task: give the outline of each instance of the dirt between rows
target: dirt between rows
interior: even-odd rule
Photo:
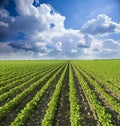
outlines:
[[[11,95],[9,95],[9,97],[5,99],[3,100],[5,101],[0,102],[0,107],[4,105],[6,103],[13,99],[13,98],[17,96],[17,94],[23,93],[21,92],[23,91],[35,82],[36,82],[42,77],[46,75],[44,74],[45,75],[40,75],[30,82],[28,82],[30,83],[26,82],[29,83],[22,88],[16,91]],[[21,84],[25,82],[26,81],[21,81]],[[24,79],[27,81],[28,81],[28,79]],[[35,76],[36,75],[32,76],[35,77]],[[17,83],[16,87],[18,85]],[[38,75],[40,72],[39,70],[39,72]],[[34,74],[34,71],[33,72]],[[19,83],[20,85],[20,82]],[[13,88],[14,88],[14,87],[13,86]]]
[[[6,77],[3,81],[6,81],[1,83],[3,84],[0,84],[0,88],[5,86],[7,82],[8,83],[14,83],[14,82],[16,79],[16,77],[18,81],[19,80],[19,82],[17,82],[15,86],[18,85],[26,80],[26,78],[24,78],[26,75],[26,74],[27,73],[23,73],[25,74],[24,76],[22,75],[22,77],[20,77],[21,75],[22,74],[17,75],[15,73],[15,75],[10,77],[10,78],[7,79]],[[0,96],[3,92],[4,93],[3,89],[1,93],[0,91]],[[31,73],[31,71],[30,73],[29,71],[28,75]],[[35,71],[32,72],[32,73],[35,73]],[[22,78],[23,77],[23,78],[22,82],[21,80]],[[14,86],[13,85],[13,87],[14,87]],[[8,90],[9,92],[9,89]]]
[[[120,117],[118,113],[114,110],[113,109],[106,101],[104,98],[102,98],[100,93],[95,89],[94,85],[92,85],[89,81],[82,73],[81,71],[82,78],[83,77],[85,79],[88,84],[89,87],[96,96],[97,100],[100,102],[101,106],[103,106],[105,109],[106,113],[112,114],[111,115],[111,123],[115,126],[119,126],[120,124]]]
[[[8,82],[4,82],[4,85],[1,86],[0,84],[0,88],[5,86],[7,86],[5,85],[10,83],[11,85],[11,87],[8,89],[2,90],[0,93],[0,95],[4,93],[9,91],[11,89],[15,87],[20,85],[20,84],[25,82],[26,81],[30,79],[29,75],[31,74],[29,72],[28,75],[27,75],[20,77],[18,78],[20,79],[16,79],[12,81]],[[35,72],[36,71],[33,71],[33,75]],[[16,76],[13,77],[13,78],[14,79]],[[13,82],[16,81],[17,80],[17,82]],[[37,72],[38,72],[38,71],[37,70]],[[27,77],[26,78],[26,76],[27,76]],[[7,80],[6,79],[6,81],[7,81]],[[14,85],[12,85],[12,84],[13,84]]]
[[[14,120],[19,112],[23,109],[30,100],[34,97],[38,90],[39,91],[42,87],[47,81],[48,80],[50,79],[55,72],[57,72],[57,71],[59,68],[56,70],[47,78],[39,85],[29,94],[19,103],[15,105],[15,107],[8,112],[10,113],[5,114],[7,115],[3,117],[0,121],[0,126],[9,126],[12,121],[14,121]]]
[[[56,112],[54,121],[53,122],[53,126],[70,126],[70,109],[69,94],[69,66],[68,66],[64,79],[62,88],[59,101],[58,107]]]
[[[81,125],[84,126],[100,126],[100,124],[96,116],[94,111],[92,109],[88,100],[84,91],[82,87],[82,85],[79,81],[76,74],[75,73],[74,69],[72,67],[74,80],[76,85],[75,84],[77,91],[77,95],[78,101],[80,108],[80,114],[82,118],[82,122]]]
[[[26,126],[40,126],[40,125],[45,114],[46,110],[48,106],[47,105],[49,102],[52,96],[55,89],[57,83],[62,73],[64,68],[60,71],[59,75],[58,75],[55,79],[47,90],[38,104],[31,114],[29,119],[27,121],[25,125]]]
[[[88,76],[96,82],[103,88],[105,92],[112,96],[117,102],[120,102],[120,98],[118,94],[116,93],[118,92],[116,92],[108,87],[108,86],[99,81],[98,79],[94,77],[85,70],[81,68],[80,69],[85,72]],[[114,84],[110,83],[111,84],[114,86],[116,86]],[[117,86],[117,88],[118,88],[118,87]]]
[[[40,76],[36,78],[30,82],[22,88],[16,91],[11,95],[9,95],[9,97],[4,100],[5,101],[0,102],[0,106],[2,106],[6,103],[13,99],[13,98],[17,96],[17,94],[23,93],[21,92],[24,91],[26,89],[35,82],[37,82],[40,78],[44,76],[45,75],[41,76]],[[27,80],[26,79],[26,81],[27,81]],[[24,82],[23,81],[23,83],[24,83]]]

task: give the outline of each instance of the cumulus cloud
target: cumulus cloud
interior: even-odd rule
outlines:
[[[25,59],[23,60],[30,59],[34,59],[39,57],[38,54],[34,53],[36,52],[30,51],[32,50],[27,51],[23,49],[19,49],[19,50],[15,48],[12,48],[9,44],[12,42],[3,42],[5,43],[0,43],[0,59],[23,59],[21,60]]]
[[[111,17],[110,19],[107,15],[103,14],[100,14],[102,15],[98,15],[96,19],[94,19],[90,20],[81,27],[81,32],[85,34],[100,35],[109,34],[113,33],[120,32],[120,23],[117,23],[111,20]]]
[[[18,14],[16,17],[9,16],[9,12],[3,8],[0,12],[0,40],[1,38],[0,47],[0,58],[11,58],[32,59],[53,58],[57,59],[70,58],[95,58],[100,56],[104,53],[110,53],[110,50],[113,49],[112,51],[117,50],[118,52],[118,44],[119,42],[113,40],[107,39],[109,40],[100,40],[93,35],[95,35],[112,33],[119,32],[119,24],[116,23],[111,20],[108,16],[104,15],[98,15],[97,18],[89,21],[82,26],[80,30],[70,29],[65,29],[64,24],[64,22],[66,18],[54,10],[51,5],[43,4],[39,4],[38,0],[37,3],[33,3],[33,0],[14,0],[14,1],[16,5],[16,10]],[[12,41],[9,40],[13,37]]]
[[[9,24],[4,22],[0,21],[0,27],[7,27],[8,29],[9,25]]]
[[[60,14],[54,11],[50,5],[42,4],[37,8],[32,5],[33,1],[34,0],[28,0],[24,1],[22,0],[15,0],[17,11],[19,15],[20,16],[12,17],[10,16],[5,18],[1,18],[1,21],[4,22],[8,23],[10,27],[9,28],[9,29],[4,31],[4,30],[1,26],[0,29],[0,34],[3,34],[3,37],[8,38],[12,36],[18,36],[16,35],[20,32],[23,32],[27,37],[27,38],[36,40],[36,41],[42,38],[43,36],[43,39],[47,38],[47,36],[50,37],[50,33],[52,38],[52,36],[56,36],[56,34],[59,34],[63,32],[64,28],[64,23],[65,17],[60,15]],[[51,27],[51,25],[54,25],[54,27]],[[51,12],[51,11],[53,11],[52,15]]]
[[[82,38],[84,39],[81,39],[78,45],[79,48],[90,48],[92,41],[93,37],[89,35],[86,35]]]
[[[20,15],[26,15],[31,16],[29,15],[39,16],[39,12],[37,8],[36,8],[31,4],[33,4],[33,0],[24,0],[26,1],[20,0],[16,0],[14,1],[16,5],[17,11],[19,14]]]
[[[108,56],[112,58],[114,56],[119,56],[120,54],[120,41],[116,41],[111,39],[107,39],[103,41],[102,50],[103,51],[102,54],[104,53],[106,55],[103,55],[107,57]]]
[[[91,49],[90,47],[87,51],[86,49],[84,53],[88,53],[88,55],[90,55],[96,58],[119,58],[120,54],[120,43],[119,39],[118,41],[111,39],[107,39],[103,40],[95,39],[94,37],[92,44],[91,45]]]
[[[77,53],[77,50],[76,49],[72,49],[71,52],[72,53]]]
[[[0,17],[5,18],[3,17],[8,17],[9,16],[9,12],[7,10],[3,9],[1,9],[0,12]]]

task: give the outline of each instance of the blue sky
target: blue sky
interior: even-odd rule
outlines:
[[[109,16],[115,20],[113,21],[115,21],[119,22],[119,18],[120,14],[119,11],[120,5],[120,1],[118,0],[99,0],[101,1],[93,0],[57,0],[57,3],[56,0],[41,0],[41,3],[51,4],[53,8],[57,11],[62,15],[66,17],[65,24],[65,28],[73,28],[77,29],[83,25],[86,22],[90,19],[94,18],[99,14],[103,14],[103,13]]]
[[[120,0],[99,0],[101,1],[93,0],[34,0],[1,0],[0,3],[0,59],[101,59],[120,58],[120,15],[119,11],[120,5]]]

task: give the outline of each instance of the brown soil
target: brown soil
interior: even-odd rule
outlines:
[[[100,85],[104,90],[104,91],[114,98],[117,102],[120,102],[120,98],[118,94],[116,94],[118,93],[108,87],[104,84],[100,82],[97,78],[94,77],[85,70],[84,71],[81,67],[81,71],[82,70],[90,77]],[[110,84],[112,84],[111,82]],[[115,86],[114,84],[113,86]]]
[[[35,82],[37,82],[40,78],[44,76],[43,74],[42,76],[40,76],[36,78],[30,82],[25,86],[21,89],[17,90],[14,94],[10,95],[9,96],[8,98],[1,102],[0,101],[0,106],[4,106],[3,105],[11,100],[19,94],[23,92],[21,91],[23,91]]]
[[[8,83],[7,81],[8,84],[11,83],[11,85],[10,88],[7,89],[4,89],[0,92],[0,95],[2,94],[9,91],[11,89],[15,87],[18,86],[26,81],[36,76],[37,75],[40,74],[42,72],[39,70],[36,71],[36,70],[32,72],[32,74],[34,74],[34,75],[30,76],[31,75],[31,72],[28,73],[28,74],[25,74],[24,76],[20,77],[17,79],[17,82],[14,83],[14,81],[16,81],[16,79]],[[4,83],[4,85],[3,85],[2,86],[0,85],[0,88],[6,86],[6,83]],[[44,69],[42,71],[43,72],[46,71],[46,69]],[[42,75],[41,77],[44,76]],[[13,83],[14,83],[14,84]],[[13,84],[13,85],[12,85]]]
[[[36,107],[31,114],[30,117],[26,123],[25,126],[40,126],[40,125],[45,114],[47,108],[47,104],[48,104],[53,93],[57,83],[60,77],[62,72],[64,71],[62,70],[52,83],[52,85],[50,85],[50,86],[43,96],[42,98]]]
[[[11,111],[5,116],[0,120],[0,126],[9,126],[12,121],[14,121],[14,120],[17,115],[26,105],[35,95],[37,92],[38,91],[39,91],[49,78],[53,77],[52,76],[59,68],[57,70],[56,69],[54,73],[53,73],[47,78],[39,85],[29,94],[19,103],[15,105],[15,108],[11,109]]]
[[[68,66],[67,71],[65,75],[63,85],[60,96],[59,103],[55,116],[54,123],[53,121],[53,126],[70,126],[70,109],[69,94],[69,84],[68,86],[69,82],[69,68]]]
[[[80,108],[80,116],[82,117],[82,121],[81,125],[84,126],[100,126],[100,124],[97,118],[95,113],[92,109],[88,100],[82,87],[82,85],[79,81],[76,74],[75,73],[74,71],[73,75],[75,82],[77,91],[77,95]]]
[[[101,97],[101,95],[89,81],[82,73],[81,71],[81,74],[88,84],[89,88],[91,89],[93,93],[95,93],[97,99],[100,103],[105,109],[106,113],[112,114],[111,115],[112,121],[111,119],[112,122],[111,123],[115,126],[119,126],[120,124],[120,118],[118,113],[113,110],[111,106],[107,103],[105,99]]]

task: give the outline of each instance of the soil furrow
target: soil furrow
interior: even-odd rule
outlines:
[[[80,107],[80,113],[82,120],[82,121],[81,125],[84,126],[100,126],[100,124],[96,116],[94,111],[93,111],[87,98],[83,89],[81,85],[82,85],[79,81],[76,74],[75,73],[74,69],[73,71],[73,75],[75,82],[76,86],[75,84],[77,90],[77,94],[78,100]]]
[[[15,82],[10,82],[7,84],[11,83],[10,84],[9,88],[5,89],[7,88],[4,89],[5,86],[6,88],[6,85],[2,86],[3,90],[0,91],[0,95],[2,95],[4,93],[8,92],[12,89],[15,88],[15,87],[20,85],[26,81],[27,81],[32,78],[36,76],[42,72],[43,72],[47,69],[40,69],[42,70],[38,70],[36,71],[30,72],[24,76],[20,78],[15,80]],[[17,81],[16,82],[16,80],[17,80]]]
[[[114,126],[119,126],[120,124],[120,118],[118,113],[114,111],[110,105],[106,102],[106,100],[101,97],[101,95],[89,81],[82,73],[82,72],[79,71],[85,80],[88,84],[89,87],[96,96],[97,99],[100,103],[105,109],[106,113],[112,114],[111,115],[112,120],[111,121]]]
[[[106,114],[107,113],[111,114],[112,121],[111,119],[111,121],[114,126],[119,126],[120,124],[120,116],[115,110],[114,111],[110,105],[107,105],[109,104],[105,101],[106,100],[102,98],[100,94],[100,92],[99,94],[96,90],[94,91],[98,100],[100,101],[101,105],[105,107]]]
[[[0,106],[2,106],[6,103],[13,99],[13,98],[17,96],[17,94],[23,93],[21,92],[23,91],[28,88],[29,88],[29,86],[33,84],[33,83],[38,81],[40,78],[44,76],[45,75],[40,75],[40,76],[31,81],[30,83],[26,85],[22,88],[18,90],[13,94],[11,95],[6,99],[2,102],[1,101]]]
[[[116,94],[118,93],[114,91],[108,87],[104,84],[102,83],[90,74],[85,70],[81,69],[82,70],[90,77],[102,87],[106,93],[107,93],[111,96],[118,102],[120,102],[120,98],[118,94]]]
[[[38,91],[39,91],[46,82],[48,80],[50,80],[48,79],[52,77],[52,76],[59,68],[56,70],[55,70],[53,74],[52,74],[47,78],[38,86],[29,94],[23,99],[25,100],[20,101],[22,102],[18,104],[20,105],[16,105],[16,107],[10,111],[7,115],[0,120],[0,125],[2,126],[5,125],[3,126],[8,126],[15,118],[17,115],[24,107],[27,103],[28,102],[34,97],[37,92]]]
[[[63,69],[55,79],[53,83],[52,84],[45,93],[35,109],[33,111],[30,116],[30,117],[26,123],[25,126],[40,126],[41,123],[45,113],[48,106],[47,105],[50,100],[51,97],[53,93],[57,83],[63,71]]]
[[[65,75],[63,85],[60,96],[59,103],[56,113],[55,118],[53,124],[53,126],[70,126],[70,110],[69,95],[69,84],[68,86],[69,82],[69,67],[68,65],[67,71]]]

